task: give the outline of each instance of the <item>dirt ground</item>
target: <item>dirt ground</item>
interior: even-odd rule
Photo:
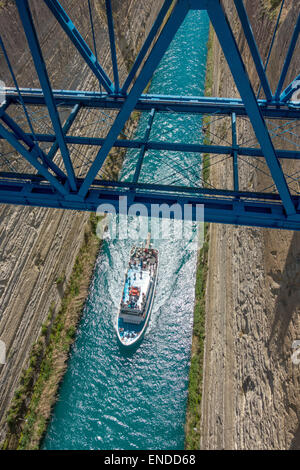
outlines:
[[[300,338],[300,234],[281,230],[272,230],[211,224],[210,233],[209,272],[207,286],[205,358],[202,409],[202,428],[201,449],[300,449],[300,367],[292,363],[292,342]],[[290,0],[286,4],[278,34],[277,54],[271,58],[269,67],[272,86],[278,77],[279,65],[283,63],[284,44],[288,43],[292,25],[300,8],[299,2]],[[246,1],[247,7],[261,51],[266,56],[274,26],[274,18],[266,13],[264,1]],[[214,62],[213,96],[238,96],[229,71],[216,39],[213,52]],[[255,169],[246,159],[240,163],[240,186],[260,189],[268,186],[270,179],[265,168],[260,164],[261,171]],[[228,187],[232,171],[232,161],[226,160],[211,167],[211,181]],[[254,74],[244,39],[234,20],[236,37],[243,53],[252,79]],[[240,142],[253,137],[253,133],[245,121],[238,123],[238,135]],[[295,53],[295,59],[292,63],[289,78],[296,76],[299,69],[299,48]],[[225,7],[231,18],[235,18],[233,2],[225,1]],[[214,124],[213,129],[218,136],[222,131],[222,124]],[[298,166],[289,164],[284,170],[292,172],[299,170]],[[230,139],[227,133],[222,136]]]
[[[68,211],[40,208],[0,205],[0,339],[7,344],[7,364],[0,367],[0,443],[4,440],[6,430],[5,419],[8,408],[18,384],[21,372],[27,363],[29,353],[40,332],[42,324],[47,317],[50,306],[54,303],[57,311],[82,241],[89,214],[77,211]],[[44,4],[38,0],[32,0],[31,5],[34,20],[43,18],[43,21],[36,21],[37,28],[52,87],[57,88],[93,90],[99,87],[97,80],[77,53],[61,28]],[[136,54],[155,18],[162,1],[116,0],[113,5],[116,30],[119,46],[117,51],[120,70],[120,79],[124,79],[128,64]],[[19,82],[19,86],[39,86],[20,25],[14,2],[5,2],[0,8],[0,31]],[[97,33],[98,51],[101,56],[101,62],[109,75],[112,71],[108,35],[104,25],[100,2],[93,2],[95,25]],[[76,25],[80,26],[80,31],[84,38],[91,39],[91,31],[87,4],[73,0],[64,0],[62,4]],[[85,127],[100,117],[81,110],[76,123],[84,123]],[[12,86],[9,72],[4,63],[3,56],[0,56],[1,77],[8,86]],[[12,150],[4,147],[0,140],[0,153]],[[73,160],[75,166],[81,160],[80,155]],[[55,282],[61,278],[66,279],[63,284]],[[41,119],[41,125],[50,125],[48,120],[45,124]],[[85,158],[93,158],[89,153]],[[71,131],[76,134],[77,128]]]

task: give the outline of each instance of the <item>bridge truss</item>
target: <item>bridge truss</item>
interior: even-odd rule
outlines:
[[[20,88],[4,43],[0,35],[0,46],[11,75],[14,86],[4,88],[5,97],[0,106],[0,137],[10,151],[0,153],[0,202],[13,204],[93,211],[102,203],[112,204],[118,212],[120,196],[127,196],[127,204],[142,203],[148,207],[152,204],[192,204],[194,219],[196,204],[204,204],[205,221],[234,224],[300,230],[300,187],[298,181],[300,170],[288,175],[285,171],[287,161],[292,160],[296,166],[300,157],[300,147],[296,129],[300,122],[300,101],[297,94],[300,89],[300,74],[287,85],[286,81],[300,31],[300,12],[295,24],[276,89],[272,91],[267,74],[267,61],[264,65],[242,0],[233,0],[255,67],[263,97],[255,93],[227,16],[220,0],[165,0],[161,9],[125,81],[121,84],[117,58],[113,16],[110,0],[105,0],[113,76],[113,80],[109,77],[97,57],[95,42],[93,52],[81,35],[68,14],[57,0],[43,0],[100,84],[100,91],[72,90],[58,90],[52,89],[46,65],[28,0],[15,0],[40,84],[40,89]],[[169,96],[146,94],[144,90],[189,10],[206,10],[232,74],[240,98],[192,96]],[[209,154],[213,165],[216,158],[229,158],[232,162],[232,183],[229,188],[214,187],[209,183],[201,184],[201,171],[198,180],[186,185],[178,184],[178,178],[166,184],[154,181],[146,183],[140,180],[145,153],[152,152],[169,151],[172,164],[172,152]],[[209,120],[223,119],[230,123],[231,141],[206,139],[201,143],[184,143],[150,139],[153,118],[161,113],[200,115]],[[107,158],[113,148],[136,149],[139,153],[135,170],[130,181],[121,181],[105,173]],[[271,184],[261,191],[255,191],[241,185],[239,172],[241,163],[245,161],[257,169],[262,162]],[[148,123],[144,138],[138,139],[123,134],[124,126],[133,112],[148,115]],[[105,132],[88,133],[82,124],[82,112],[96,113],[98,121],[105,121]],[[237,139],[237,121],[245,118],[252,127],[255,145],[249,146]],[[36,123],[45,112],[48,117],[41,130]],[[96,33],[93,26],[91,5],[88,1],[93,39]],[[16,119],[17,111],[23,113],[23,120]],[[281,146],[275,145],[281,136]],[[83,164],[76,166],[78,158]],[[274,38],[279,23],[278,17]]]

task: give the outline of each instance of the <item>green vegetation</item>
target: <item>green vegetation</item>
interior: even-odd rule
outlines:
[[[261,5],[261,15],[262,15],[266,14],[269,19],[273,22],[276,21],[279,8],[281,4],[282,0],[265,0]]]
[[[210,172],[210,155],[208,154],[203,154],[202,159],[202,184],[205,188],[206,187],[209,180]],[[203,121],[203,128],[209,128],[209,116],[204,116]],[[205,145],[209,145],[210,141],[210,140],[208,136],[206,132],[203,142]]]
[[[189,450],[195,450],[199,449],[200,443],[201,401],[202,397],[202,388],[204,349],[205,329],[205,299],[206,281],[208,269],[208,259],[209,237],[208,224],[205,224],[205,241],[200,251],[198,258],[196,279],[194,317],[192,350],[189,380],[187,411],[186,436],[185,448]]]
[[[2,9],[3,9],[12,4],[11,0],[0,0],[0,12],[1,10]]]
[[[63,273],[58,277],[56,278],[55,282],[58,286],[63,284],[65,281],[66,277],[65,273]]]
[[[271,0],[271,8],[274,9],[276,8],[281,4],[282,0]]]
[[[206,284],[208,269],[209,229],[209,224],[205,223],[204,228],[204,243],[198,255],[196,278],[194,316],[193,333],[190,370],[189,375],[189,381],[185,433],[185,448],[188,450],[197,450],[200,446],[201,404],[202,396],[203,367],[204,355],[205,325],[205,306]],[[205,95],[210,97],[212,93],[213,71],[213,31],[210,27],[209,37],[207,45],[207,61],[206,76]],[[208,183],[210,175],[210,159],[209,154],[203,155],[202,176],[202,183],[204,186]],[[205,116],[203,120],[203,128],[209,128],[209,117]],[[210,143],[207,133],[205,133],[204,141],[205,145]]]
[[[212,96],[213,76],[213,30],[214,29],[210,28],[208,41],[207,44],[207,56],[206,73],[205,92],[205,96]],[[204,154],[203,157],[202,169],[202,173],[203,185],[206,185],[209,180],[210,172],[209,167],[210,169],[210,159],[209,154]],[[203,129],[209,129],[210,116],[204,116],[203,121]],[[210,142],[210,140],[206,132],[203,143],[207,146]]]
[[[87,294],[90,280],[100,245],[100,239],[96,236],[98,224],[104,217],[91,212],[88,224],[84,234],[83,244],[75,261],[70,279],[66,286],[66,274],[61,272],[55,280],[57,287],[65,289],[60,308],[56,314],[55,305],[51,305],[48,316],[41,328],[41,333],[30,354],[28,368],[23,371],[19,387],[15,393],[7,417],[8,432],[2,449],[34,449],[38,448],[46,429],[57,394],[58,388],[65,371],[70,348],[76,336],[77,327]],[[111,151],[107,159],[105,170],[106,178],[112,179],[117,178],[127,149],[117,149],[117,151]],[[134,111],[123,129],[124,133],[133,132],[138,125],[140,113]]]
[[[209,36],[207,44],[207,56],[206,71],[205,92],[205,96],[212,96],[213,76],[213,31],[212,27],[210,27],[209,34]]]
[[[55,313],[55,304],[51,305],[46,321],[42,325],[40,337],[34,345],[30,354],[28,367],[22,373],[19,386],[14,395],[7,417],[8,432],[2,449],[37,449],[46,430],[52,407],[54,403],[59,384],[63,376],[71,345],[75,339],[78,322],[82,311],[95,261],[100,245],[100,241],[95,234],[97,223],[101,218],[92,213],[85,233],[84,240],[74,264],[71,276],[66,288],[59,311]]]

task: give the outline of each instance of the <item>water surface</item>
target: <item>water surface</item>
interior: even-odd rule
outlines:
[[[118,307],[132,240],[113,240],[104,242],[102,250],[96,262],[95,272],[87,301],[56,406],[43,445],[43,449],[184,449],[184,430],[193,317],[196,252],[188,249],[188,242],[183,240],[162,240],[154,242],[160,253],[159,277],[156,296],[150,322],[144,340],[135,352],[125,353],[119,349],[113,325]],[[153,78],[149,93],[203,95],[209,22],[205,12],[190,12],[169,48]],[[141,174],[141,181],[187,184],[198,180],[201,168],[201,156],[197,154],[183,154],[179,152],[147,152]],[[174,115],[160,113],[155,116],[150,139],[190,142],[201,142],[201,121],[199,117],[178,114]],[[127,154],[126,167],[123,171],[122,179],[130,179],[133,173],[138,152],[132,151]],[[144,134],[148,116],[144,115],[140,121],[136,137],[141,138]]]

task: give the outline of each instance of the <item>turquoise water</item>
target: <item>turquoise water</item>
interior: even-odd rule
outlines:
[[[43,445],[43,449],[184,449],[184,429],[193,316],[196,252],[189,249],[189,241],[169,239],[155,241],[153,245],[159,249],[160,257],[158,285],[150,323],[143,341],[136,351],[126,353],[119,348],[114,328],[114,324],[121,294],[125,271],[133,240],[106,240],[96,262],[94,276],[76,339],[54,411]],[[209,22],[205,12],[190,12],[169,48],[153,78],[150,93],[203,95]],[[178,152],[147,152],[140,180],[155,182],[174,182],[184,184],[197,181],[201,167],[201,156],[197,154],[184,155]],[[201,121],[199,117],[161,113],[155,116],[150,139],[196,142],[201,142]],[[126,168],[121,177],[126,179],[132,176],[137,153],[131,152],[127,154]],[[144,133],[147,120],[146,116],[140,120],[137,137],[141,137]],[[135,221],[130,218],[129,225],[130,234],[136,232]]]

